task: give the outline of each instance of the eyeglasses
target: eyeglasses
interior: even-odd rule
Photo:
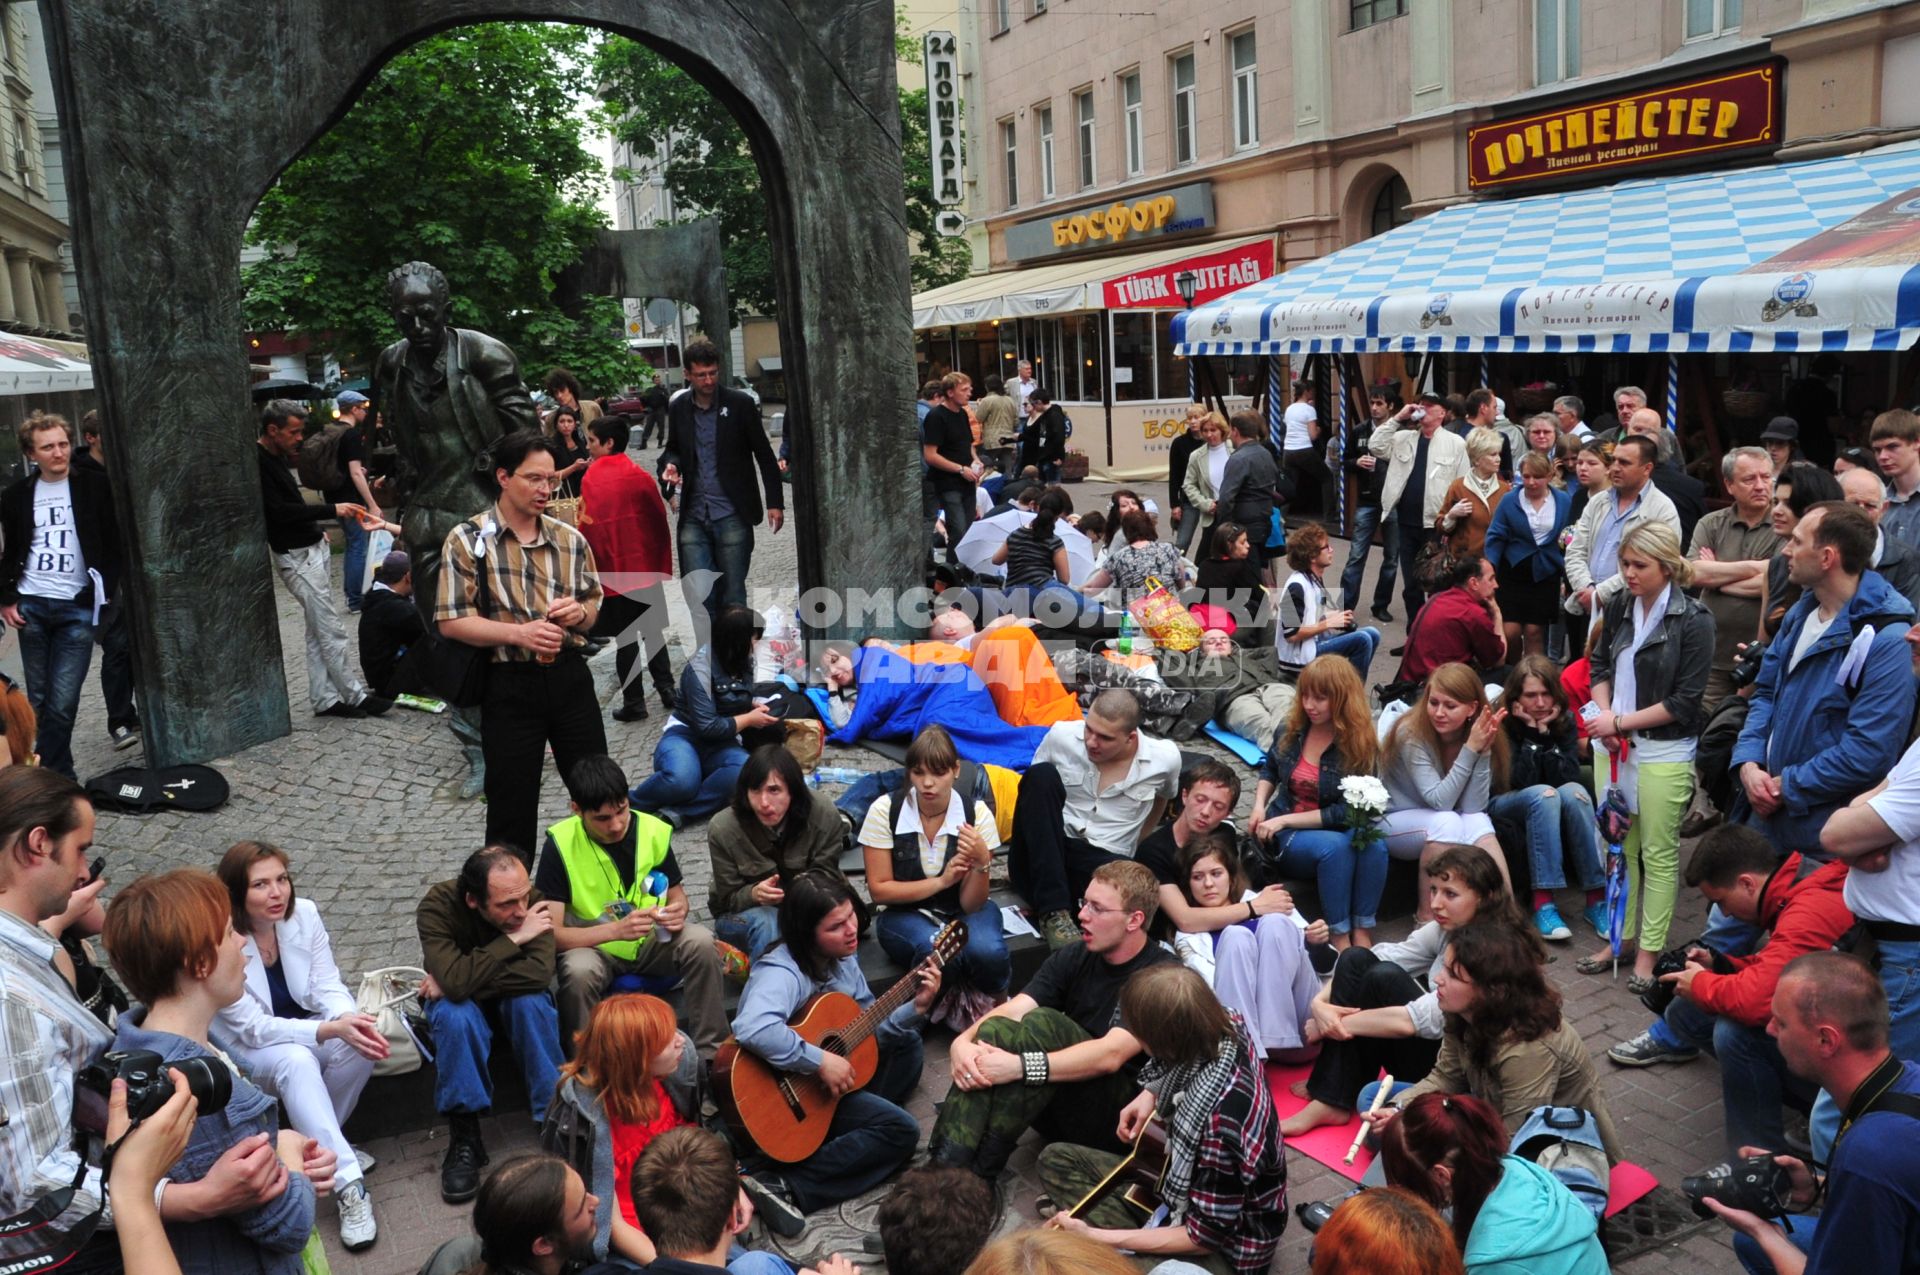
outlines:
[[[1091,913],[1097,916],[1118,913],[1124,913],[1130,910],[1123,907],[1105,907],[1092,902],[1083,896],[1078,901],[1078,908]]]
[[[540,489],[551,490],[557,487],[560,481],[556,475],[538,475],[516,474],[512,476],[519,479],[530,485]]]

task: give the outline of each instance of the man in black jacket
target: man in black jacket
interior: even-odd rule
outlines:
[[[689,605],[702,603],[708,622],[726,605],[746,605],[746,581],[753,545],[753,529],[762,519],[761,492],[755,484],[754,465],[765,488],[765,518],[775,534],[784,524],[784,496],[776,458],[760,422],[759,406],[744,392],[720,385],[720,356],[713,343],[701,340],[688,345],[684,359],[690,391],[673,397],[668,407],[667,443],[660,459],[662,480],[682,485],[678,535],[680,574],[690,587]],[[701,572],[718,575],[701,599],[690,595],[706,581],[694,579]]]
[[[27,694],[38,719],[38,746],[43,766],[73,778],[71,732],[103,608],[117,597],[124,557],[106,476],[73,467],[74,435],[65,419],[36,412],[18,428],[21,453],[40,467],[37,474],[17,481],[0,494],[0,617],[19,631]]]
[[[326,519],[358,517],[366,511],[354,504],[308,505],[291,470],[303,438],[308,414],[298,402],[276,398],[263,408],[258,448],[268,542],[277,574],[303,610],[310,700],[315,715],[351,718],[382,714],[391,706],[391,700],[373,696],[349,663],[347,635],[330,588],[330,549],[318,524]]]

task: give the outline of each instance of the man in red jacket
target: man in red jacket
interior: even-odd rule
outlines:
[[[1855,922],[1842,897],[1848,870],[1846,863],[1817,863],[1793,852],[1782,861],[1766,836],[1745,825],[1727,825],[1705,835],[1689,863],[1685,879],[1724,912],[1768,933],[1753,955],[1729,956],[1690,946],[1684,970],[1662,976],[1677,993],[1662,1017],[1637,1037],[1614,1046],[1607,1054],[1615,1063],[1638,1066],[1692,1061],[1704,1048],[1720,1061],[1728,1147],[1737,1156],[1741,1146],[1784,1148],[1782,1100],[1787,1095],[1811,1104],[1818,1086],[1791,1073],[1768,1027],[1774,991],[1787,964],[1804,953],[1828,950]]]
[[[1480,554],[1469,554],[1455,560],[1434,593],[1411,621],[1398,680],[1421,683],[1439,666],[1455,662],[1466,663],[1497,681],[1496,672],[1506,663],[1507,653],[1503,619],[1495,597],[1497,587],[1494,565]]]
[[[664,582],[672,576],[672,562],[666,506],[655,480],[626,454],[630,428],[624,416],[593,419],[587,426],[589,464],[582,476],[579,527],[592,552],[605,595],[594,633],[617,640],[615,658],[623,702],[610,715],[618,722],[634,722],[649,716],[636,668],[642,639],[649,653],[647,670],[664,708],[671,713],[675,705],[674,684],[666,643],[667,612]]]

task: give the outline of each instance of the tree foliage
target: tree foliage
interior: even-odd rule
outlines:
[[[743,309],[771,315],[776,301],[766,205],[759,174],[742,129],[728,111],[684,71],[659,53],[628,39],[610,36],[599,46],[595,73],[605,105],[603,122],[611,134],[659,169],[682,221],[710,215],[719,223],[735,319]],[[911,254],[912,285],[917,292],[963,277],[970,267],[970,252],[963,240],[942,238],[934,231],[938,205],[932,200],[926,93],[924,87],[901,90],[899,106],[905,176],[903,210]],[[916,40],[896,37],[897,56],[917,64],[921,54]]]
[[[346,365],[366,369],[381,347],[398,337],[385,303],[385,276],[397,264],[417,258],[436,264],[450,279],[454,323],[487,331],[514,346],[530,379],[551,365],[569,366],[590,389],[614,389],[632,382],[642,364],[626,350],[621,304],[614,297],[588,297],[575,315],[561,311],[553,297],[555,275],[576,261],[606,217],[600,204],[603,164],[583,142],[591,122],[582,112],[579,74],[599,36],[584,27],[526,23],[493,23],[463,27],[426,39],[391,60],[367,86],[344,119],[290,166],[259,204],[247,240],[269,254],[243,271],[248,324],[257,329],[285,329],[325,340]]]

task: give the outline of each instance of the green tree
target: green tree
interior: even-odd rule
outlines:
[[[449,277],[455,323],[492,333],[514,347],[530,380],[552,365],[569,366],[590,389],[615,389],[635,381],[645,364],[627,351],[619,299],[592,296],[568,314],[554,300],[555,275],[578,259],[606,218],[599,201],[604,179],[602,164],[584,142],[591,124],[583,106],[579,75],[598,36],[586,28],[553,24],[493,23],[458,28],[427,39],[393,58],[367,86],[344,119],[290,166],[257,207],[247,240],[269,254],[243,271],[248,323],[256,329],[285,329],[321,339],[349,366],[367,369],[380,348],[398,337],[385,303],[385,277],[393,267],[412,258],[432,262]]]
[[[598,47],[596,77],[605,105],[603,120],[610,134],[656,165],[684,220],[711,215],[719,223],[735,320],[743,309],[771,315],[776,305],[768,222],[759,174],[740,124],[702,87],[669,59],[631,40],[610,36]],[[908,232],[913,289],[923,290],[964,277],[970,267],[971,253],[963,240],[939,237],[934,228],[938,206],[932,200],[926,93],[924,87],[901,90],[898,107],[905,175],[902,215]],[[917,65],[922,60],[917,40],[896,37],[897,56]]]

